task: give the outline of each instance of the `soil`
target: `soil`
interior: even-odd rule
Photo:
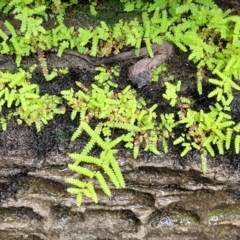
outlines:
[[[80,207],[76,207],[75,198],[66,192],[67,185],[65,179],[72,174],[67,168],[67,164],[71,161],[67,153],[80,151],[88,139],[85,135],[73,142],[70,141],[71,136],[78,126],[78,119],[70,122],[70,110],[66,114],[57,116],[38,133],[34,126],[18,125],[13,121],[9,122],[8,129],[0,134],[0,239],[19,240],[24,239],[35,240],[124,239],[149,239],[153,240],[162,239],[166,240],[183,239],[240,239],[240,189],[239,180],[240,156],[233,153],[232,149],[223,156],[217,156],[209,160],[209,171],[206,176],[202,176],[198,153],[193,152],[182,158],[178,157],[182,148],[170,146],[170,153],[157,156],[142,152],[137,160],[132,160],[132,153],[120,147],[118,158],[127,185],[125,189],[118,189],[111,187],[113,197],[107,197],[98,188],[99,201],[97,205],[86,199]],[[53,53],[47,53],[47,59],[50,67],[70,67],[69,74],[60,76],[50,82],[46,82],[40,70],[36,71],[33,76],[33,82],[38,83],[42,93],[59,94],[62,89],[76,88],[75,81],[80,80],[87,86],[91,85],[95,73],[94,68],[81,58],[65,56],[59,58]],[[182,94],[190,95],[195,101],[195,109],[207,109],[211,101],[207,96],[211,89],[207,82],[204,83],[204,95],[200,97],[196,90],[196,67],[188,59],[188,55],[174,48],[174,54],[167,62],[169,72],[184,83]],[[132,61],[120,62],[121,74],[116,80],[120,90],[130,84],[138,91],[138,95],[145,98],[149,105],[159,103],[158,112],[169,112],[168,104],[161,96],[164,91],[163,82],[168,80],[168,74],[163,74],[158,83],[151,83],[140,89],[129,81],[127,73]],[[223,9],[232,8],[235,14],[239,14],[240,5],[238,1],[218,1],[217,2]],[[0,69],[16,69],[12,56],[1,56],[1,62]],[[239,97],[235,97],[232,113],[235,120],[240,118]],[[22,66],[26,67],[37,61],[35,56],[24,59]],[[68,24],[80,24],[68,15]],[[179,135],[180,128],[174,133]],[[206,78],[210,77],[210,73],[206,73]]]

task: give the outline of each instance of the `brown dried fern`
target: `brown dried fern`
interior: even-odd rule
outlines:
[[[47,66],[47,62],[44,51],[42,49],[38,48],[37,49],[37,54],[38,58],[42,71],[44,75],[45,76],[49,75],[49,72]]]

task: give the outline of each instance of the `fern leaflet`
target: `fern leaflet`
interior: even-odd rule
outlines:
[[[125,187],[125,182],[120,169],[119,165],[114,156],[110,153],[108,153],[106,157],[108,157],[110,161],[110,163],[115,174],[121,187]]]
[[[96,177],[105,194],[108,196],[111,196],[111,192],[104,178],[100,172],[97,172],[96,175]]]
[[[72,164],[68,164],[69,169],[71,169],[71,170],[83,175],[88,176],[86,177],[92,178],[94,176],[94,172],[86,168],[77,166],[78,165]]]
[[[227,150],[230,148],[231,140],[233,132],[233,129],[232,128],[228,128],[226,134],[226,138],[225,136],[226,139],[225,146]]]
[[[81,122],[81,125],[83,128],[91,137],[102,149],[108,149],[108,146],[95,131],[85,122]]]
[[[88,183],[87,186],[87,188],[90,194],[90,196],[93,201],[93,202],[98,203],[98,198],[92,183]]]
[[[238,154],[239,154],[240,150],[240,135],[237,135],[235,138],[235,153]]]
[[[119,188],[120,186],[120,185],[116,176],[112,170],[113,169],[110,169],[109,165],[104,162],[104,165],[103,163],[102,167],[104,171],[108,176],[111,180],[114,185]]]
[[[208,170],[207,163],[207,159],[206,154],[207,156],[206,152],[205,152],[201,154],[200,158],[201,162],[201,166],[203,174],[204,175],[206,175]]]

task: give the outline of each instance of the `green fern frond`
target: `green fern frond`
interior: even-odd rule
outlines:
[[[111,196],[111,192],[103,176],[100,172],[97,172],[96,175],[95,175],[100,185],[104,192],[107,196]]]
[[[118,137],[109,143],[109,149],[113,149],[113,147],[114,147],[122,141],[123,141],[123,140],[125,137],[125,135],[122,135]]]
[[[90,194],[90,196],[94,203],[98,203],[98,198],[94,188],[93,184],[89,182],[87,185],[87,188]]]
[[[240,150],[240,135],[237,135],[235,138],[235,153],[238,154],[239,154]]]
[[[173,144],[176,145],[181,143],[184,142],[184,136],[182,136],[178,137],[178,138],[174,140]]]
[[[83,128],[99,146],[103,149],[107,149],[108,147],[108,146],[95,131],[85,122],[81,122],[81,125]]]
[[[162,144],[164,153],[168,153],[169,149],[167,140],[166,139],[162,139]]]
[[[99,38],[97,36],[93,36],[92,41],[91,55],[94,56],[96,56],[97,55],[98,47]]]
[[[219,127],[220,129],[218,129],[218,128],[214,126],[212,129],[212,131],[220,138],[218,139],[225,140],[225,136],[222,132],[222,131],[220,130],[225,127],[221,127],[221,124]]]
[[[68,178],[66,179],[67,183],[71,184],[77,187],[79,188],[77,189],[82,189],[87,187],[87,183],[79,180],[77,179],[72,178]]]
[[[93,200],[93,202],[98,203],[98,198],[92,183],[91,182],[87,183],[81,181],[77,179],[69,178],[67,178],[67,182],[79,188],[73,188],[71,187],[66,190],[69,192],[69,193],[77,195],[76,200],[78,206],[80,206],[82,202],[82,194],[83,194],[87,197]]]
[[[113,171],[109,166],[109,165],[104,162],[104,165],[103,163],[102,167],[104,171],[108,176],[111,180],[114,185],[119,188],[120,186],[120,185],[116,176]]]
[[[108,152],[106,156],[106,158],[108,158],[112,168],[117,178],[120,185],[120,186],[124,188],[125,186],[125,182],[121,172],[121,170],[118,163],[115,158],[113,154],[110,153],[112,152]]]
[[[68,188],[67,190],[69,193],[78,195],[79,193],[81,196],[82,190],[78,188],[77,188]]]
[[[78,173],[86,176],[90,178],[93,178],[94,174],[94,172],[86,168],[78,166],[74,164],[68,164],[68,167],[69,169]]]
[[[152,45],[150,39],[151,38],[144,38],[145,43],[148,53],[151,58],[153,58],[154,54],[152,49]]]
[[[71,141],[75,141],[82,133],[83,129],[81,125],[74,131],[74,132],[72,136],[71,137]]]
[[[221,139],[220,138],[217,142],[217,146],[219,153],[219,154],[223,155],[224,153],[224,144],[223,146],[224,141]]]
[[[133,153],[133,158],[136,159],[137,159],[137,158],[139,154],[139,149],[140,147],[138,145],[134,144]]]
[[[234,127],[233,129],[235,130],[233,131],[240,132],[240,123],[239,123],[235,126]]]
[[[97,158],[89,156],[87,156],[84,154],[83,153],[79,154],[75,153],[72,153],[68,155],[70,156],[70,157],[75,160],[74,165],[77,166],[82,162],[88,163],[96,165],[100,165],[101,163],[101,161]]]
[[[221,129],[229,127],[234,125],[236,123],[233,121],[225,121],[227,122],[223,122],[219,124],[219,128]]]
[[[233,32],[233,40],[232,44],[236,46],[238,45],[239,37],[239,35],[238,35],[240,31],[240,18],[238,18],[236,24],[235,22],[235,26]]]
[[[203,80],[202,76],[199,76],[197,72],[197,90],[199,95],[202,95],[203,90],[202,85],[202,78]]]
[[[16,37],[17,35],[16,31],[15,31],[14,27],[10,22],[6,21],[5,20],[4,24],[9,31],[11,33],[12,37]]]
[[[86,155],[87,156],[94,146],[96,142],[95,143],[94,139],[91,138],[87,144],[85,146],[81,153],[82,155]],[[96,134],[100,135],[100,134],[102,130],[102,124],[98,124],[95,128],[94,130]]]
[[[86,188],[82,190],[83,193],[87,198],[92,199],[92,197],[90,191]]]
[[[193,142],[191,144],[195,149],[200,150],[201,148],[197,143]]]
[[[7,127],[7,119],[3,117],[0,117],[0,125],[3,131],[6,131]],[[0,111],[1,109],[1,100],[0,102]]]
[[[157,23],[161,23],[160,12],[159,14],[160,9],[161,8],[157,7],[156,8],[151,19],[151,21],[153,24]]]
[[[190,9],[190,4],[183,4],[185,5],[178,6],[176,10],[177,15],[178,14],[182,14],[188,12]]]
[[[191,143],[184,143],[181,145],[185,147],[181,154],[180,155],[181,157],[185,156],[188,152],[192,150],[192,148],[190,144]]]
[[[0,37],[6,42],[8,40],[9,36],[1,29],[0,30]]]
[[[61,57],[65,49],[69,48],[69,42],[68,41],[64,41],[60,43],[60,45],[57,55],[59,57]]]
[[[201,168],[204,176],[205,175],[206,175],[208,170],[207,161],[207,156],[206,158],[207,154],[206,153],[202,153],[200,157],[201,163]]]
[[[210,143],[209,144],[205,146],[205,147],[211,156],[214,157],[215,155],[215,153]]]
[[[92,139],[89,140],[89,141],[85,146],[81,153],[83,155],[87,156],[93,148],[96,142]]]
[[[77,193],[76,202],[77,206],[80,206],[82,203],[82,195],[81,191],[78,195]]]
[[[130,132],[133,131],[140,131],[142,130],[138,127],[132,124],[123,122],[107,122],[103,124],[112,128],[117,128],[126,130]]]
[[[225,146],[227,150],[229,150],[232,138],[233,130],[232,128],[227,128],[226,135]]]
[[[2,46],[1,53],[4,54],[9,54],[11,51],[6,41],[2,41],[4,42],[1,42],[1,48]]]
[[[160,153],[156,146],[154,145],[156,144],[149,143],[148,145],[147,143],[144,149],[144,151],[149,151],[155,154],[156,155],[160,155]]]

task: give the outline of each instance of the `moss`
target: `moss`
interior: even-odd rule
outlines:
[[[56,134],[57,141],[60,143],[62,143],[70,141],[71,137],[71,135],[67,132],[63,131],[60,129],[59,128]]]
[[[171,211],[163,213],[157,214],[159,215],[152,217],[154,218],[150,221],[151,227],[152,225],[155,229],[156,228],[164,226],[171,226],[175,224],[180,225],[194,225],[199,223],[199,218],[197,215],[193,214],[190,212],[179,210],[171,210]]]
[[[64,188],[61,184],[51,181],[47,179],[43,179],[35,177],[29,177],[25,178],[20,181],[20,185],[22,186],[24,192],[31,193],[47,194],[52,195],[60,195],[64,193],[65,192]]]
[[[20,208],[14,207],[9,207],[11,208],[1,209],[0,210],[0,222],[8,223],[17,222],[29,222],[29,220],[38,219],[36,220],[41,220],[42,218],[42,217],[34,212],[31,208],[21,207]]]
[[[214,224],[218,222],[225,221],[240,220],[240,206],[238,205],[232,205],[230,206],[224,206],[216,208],[211,211],[206,215],[205,222],[212,224]]]
[[[82,213],[78,212],[72,212],[70,208],[66,207],[59,206],[55,206],[52,208],[52,212],[54,213],[56,220],[57,218],[59,223],[61,219],[66,219],[69,223],[73,223],[82,222],[84,221],[84,217]]]
[[[184,225],[190,225],[198,223],[198,218],[197,216],[192,214],[193,213],[183,212],[176,212],[178,213],[173,214],[172,219],[173,217],[173,221],[175,221],[179,224]]]
[[[118,22],[120,19],[124,19],[124,21],[128,21],[137,18],[140,20],[142,13],[141,11],[124,12],[122,7],[122,3],[119,2],[121,1],[110,1],[106,4],[99,5],[96,9],[97,11],[97,15],[95,16],[91,15],[90,11],[89,10],[89,6],[85,4],[80,6],[78,10],[74,10],[74,15],[78,21],[80,21],[85,26],[94,26],[99,25],[101,21],[107,22],[106,23],[106,24],[111,25]]]

